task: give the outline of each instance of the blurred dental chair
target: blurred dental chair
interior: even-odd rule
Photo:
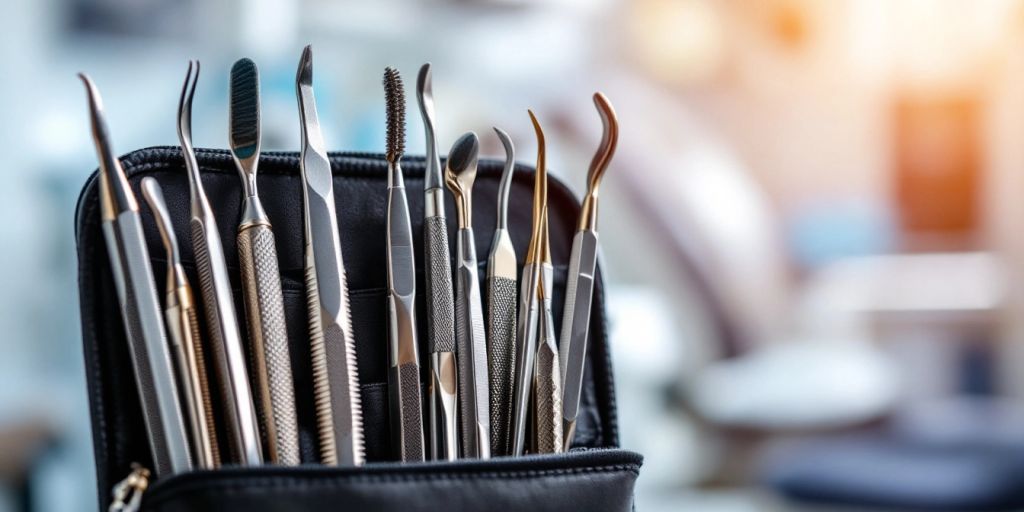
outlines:
[[[801,322],[796,290],[792,288],[777,226],[768,203],[745,169],[724,149],[704,142],[675,157],[672,171],[656,180],[629,180],[637,203],[666,235],[667,246],[686,269],[691,285],[699,290],[720,337],[720,356],[682,384],[689,407],[702,419],[719,428],[750,432],[804,431],[835,428],[865,423],[882,416],[891,409],[898,392],[896,372],[886,356],[872,344],[865,325],[854,315],[835,315],[828,321]]]
[[[669,185],[646,188],[636,179],[635,202],[654,220],[712,316],[721,341],[720,357],[680,384],[688,410],[724,437],[723,468],[710,479],[719,483],[761,481],[788,498],[800,510],[834,510],[837,505],[877,510],[1008,510],[1024,508],[1024,407],[1014,402],[972,395],[895,409],[904,389],[895,362],[876,345],[877,317],[905,316],[963,319],[964,314],[983,314],[996,308],[1004,278],[990,255],[973,253],[858,258],[824,269],[818,279],[799,293],[790,288],[771,213],[754,182],[727,155],[704,147],[676,160],[678,166]],[[831,292],[838,289],[853,292],[837,297]]]

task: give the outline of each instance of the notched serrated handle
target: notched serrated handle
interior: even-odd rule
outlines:
[[[274,235],[269,226],[261,224],[242,229],[237,237],[246,314],[249,328],[251,365],[250,376],[254,383],[255,399],[261,430],[270,461],[284,465],[297,465],[301,462],[299,450],[297,418],[283,302]]]

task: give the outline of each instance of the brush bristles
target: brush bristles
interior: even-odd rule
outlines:
[[[386,159],[391,163],[397,163],[404,153],[405,137],[405,100],[403,83],[397,69],[389,67],[385,70],[383,82],[386,98]]]
[[[233,65],[230,75],[230,131],[232,148],[243,158],[248,158],[255,153],[259,144],[260,115],[259,92],[259,79],[256,65],[249,59],[241,59]]]

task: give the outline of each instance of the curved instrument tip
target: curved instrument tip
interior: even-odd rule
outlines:
[[[426,95],[432,95],[432,80],[431,65],[429,62],[422,65],[419,71],[417,81],[417,94],[421,101],[425,94]]]
[[[603,135],[599,146],[592,160],[588,174],[588,185],[592,190],[597,187],[613,156],[617,146],[619,129],[616,112],[607,98],[602,92],[596,92],[592,98],[602,120],[603,128]]]
[[[539,122],[534,113],[531,109],[527,109],[535,131],[538,146],[537,151],[537,158],[536,171],[538,174],[538,182],[541,174],[546,176],[546,148],[544,132]]]
[[[178,132],[183,146],[191,146],[191,115],[193,99],[200,72],[200,65],[198,60],[189,60],[186,76],[184,81],[179,101],[178,116]]]
[[[506,169],[509,162],[514,162],[514,145],[509,134],[500,128],[496,127],[492,127],[502,144],[506,154]]]
[[[77,75],[81,80],[86,90],[90,110],[90,114],[94,122],[97,121],[102,111],[102,100],[97,87],[90,77],[84,73],[78,73]]]
[[[507,229],[507,212],[510,186],[515,166],[515,151],[513,143],[508,133],[497,127],[492,127],[504,147],[506,157],[503,171],[499,182],[498,199],[498,226],[502,229]]]

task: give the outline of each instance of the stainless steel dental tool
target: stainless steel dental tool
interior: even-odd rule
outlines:
[[[509,450],[509,436],[513,387],[513,369],[515,357],[517,278],[517,267],[516,254],[508,229],[508,209],[509,191],[515,165],[515,155],[513,143],[507,133],[495,127],[495,131],[504,146],[506,159],[497,194],[497,223],[487,264],[486,275],[487,317],[487,333],[490,391],[491,455],[506,455]]]
[[[274,233],[257,193],[257,169],[260,152],[260,106],[258,70],[251,59],[240,59],[233,65],[230,75],[230,97],[229,136],[232,156],[243,185],[243,195],[241,217],[238,227],[237,240],[250,347],[249,369],[262,440],[267,462],[285,465],[299,465],[300,460],[297,419],[287,332]]]
[[[220,462],[206,367],[201,340],[199,321],[191,287],[182,265],[177,240],[166,204],[160,187],[155,178],[145,177],[141,185],[143,196],[150,207],[167,254],[167,281],[165,291],[165,316],[169,338],[175,354],[179,387],[187,412],[193,459],[197,468],[210,469],[218,467]]]
[[[122,168],[111,147],[99,91],[85,74],[80,74],[89,100],[91,128],[99,162],[99,195],[103,231],[133,367],[146,429],[156,474],[160,476],[187,471],[192,467],[188,439],[175,383],[173,365],[154,284],[149,255],[142,229],[138,205]]]
[[[546,186],[545,176],[541,244],[540,254],[541,260],[541,278],[538,294],[541,307],[538,328],[538,344],[535,357],[534,386],[534,447],[537,453],[558,453],[563,451],[562,414],[562,391],[558,349],[556,342],[552,306],[553,282],[553,266],[550,251]]]
[[[310,325],[310,338],[321,463],[328,465],[362,465],[365,459],[362,417],[357,366],[349,300],[334,198],[332,173],[318,119],[312,84],[312,51],[310,46],[305,46],[295,78],[300,117],[302,147],[300,161],[303,188],[305,247],[305,275]]]
[[[538,330],[539,306],[539,290],[542,267],[540,252],[542,248],[541,240],[544,215],[543,205],[546,200],[546,167],[545,142],[543,132],[532,111],[528,111],[537,137],[538,148],[534,187],[534,196],[532,218],[532,234],[525,259],[520,288],[518,319],[517,325],[514,381],[510,440],[511,446],[510,456],[522,455],[525,451],[529,426],[527,422],[531,405],[530,401],[532,388]]]
[[[199,75],[199,61],[190,61],[179,104],[178,115],[178,133],[188,174],[191,203],[190,221],[193,247],[199,277],[210,340],[219,378],[231,461],[245,465],[256,465],[263,461],[256,415],[246,369],[245,354],[237,321],[230,281],[226,266],[222,244],[213,212],[204,190],[191,138],[191,114],[193,98]]]
[[[616,148],[618,136],[618,123],[616,114],[611,104],[602,93],[598,92],[592,97],[603,123],[603,137],[589,167],[587,188],[576,233],[573,240],[568,276],[559,351],[562,374],[563,395],[564,447],[569,449],[573,440],[579,408],[584,370],[598,250],[597,216],[600,183]]]
[[[425,279],[426,288],[428,349],[430,353],[429,406],[430,415],[429,432],[431,458],[435,460],[455,460],[459,454],[458,439],[456,348],[454,326],[454,303],[452,285],[451,265],[444,200],[443,179],[435,135],[431,69],[429,62],[421,67],[417,82],[417,97],[426,136],[426,166],[424,183],[425,203],[424,211]]]
[[[415,313],[416,279],[411,223],[400,162],[405,145],[405,103],[404,88],[398,70],[389,67],[385,70],[383,82],[386,98],[387,133],[386,140],[386,159],[388,163],[387,239],[389,368],[388,377],[389,404],[391,423],[392,445],[399,460],[405,462],[425,460],[420,387],[420,371]]]
[[[475,242],[471,221],[472,203],[472,187],[476,177],[479,141],[475,133],[467,133],[457,140],[449,154],[445,171],[446,184],[455,198],[459,228],[457,242],[456,336],[458,360],[458,388],[461,437],[461,451],[463,458],[490,458],[489,391],[485,331],[479,284]]]

